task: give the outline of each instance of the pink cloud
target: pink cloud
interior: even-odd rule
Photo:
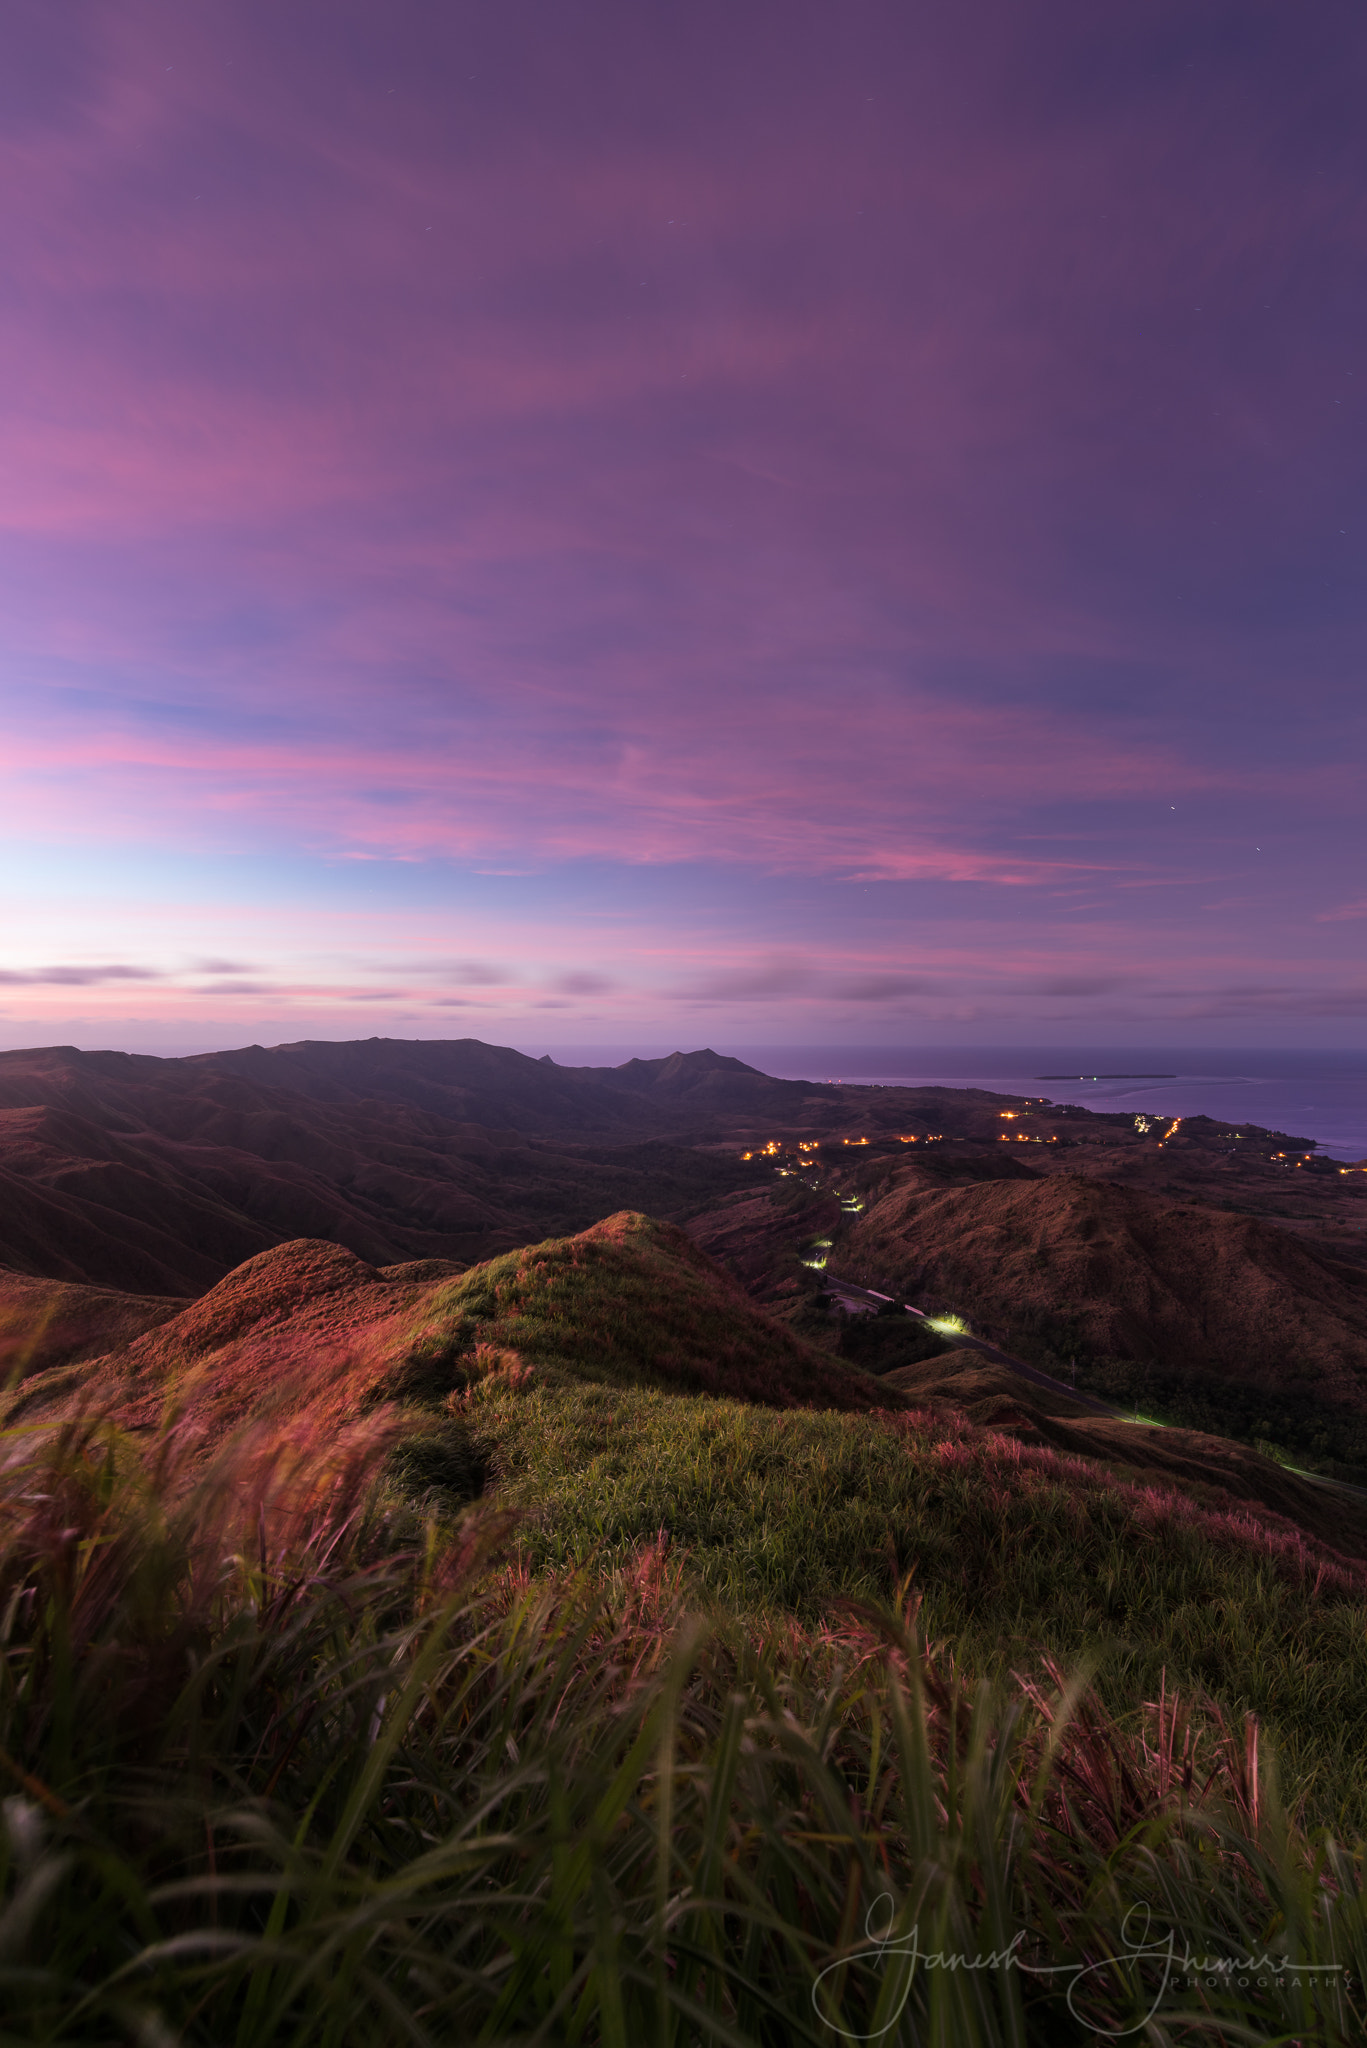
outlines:
[[[60,807],[66,834],[101,835],[151,817],[157,834],[202,845],[243,843],[243,834],[281,834],[328,854],[472,858],[512,847],[543,858],[604,857],[635,863],[727,859],[774,869],[1033,884],[1096,871],[1096,858],[974,846],[957,814],[995,802],[1008,817],[1037,802],[1066,799],[1082,779],[1096,795],[1115,798],[1161,786],[1193,794],[1214,780],[1153,748],[1117,749],[1113,742],[1022,711],[1000,714],[989,727],[972,714],[871,689],[831,710],[811,701],[791,702],[777,726],[770,707],[711,705],[702,721],[657,705],[652,730],[632,731],[629,712],[594,745],[567,743],[553,721],[510,746],[502,728],[441,750],[419,743],[243,743],[88,730],[81,738],[19,740],[1,768],[11,823],[38,831]]]
[[[1350,128],[1325,123],[1255,38],[1192,81],[1167,76],[1164,35],[1187,21],[1178,5],[1096,31],[1088,9],[1050,9],[1047,30],[987,1],[933,30],[890,6],[845,25],[699,7],[667,34],[612,3],[525,37],[512,18],[402,9],[400,29],[354,16],[134,5],[65,30],[63,93],[0,135],[0,177],[25,199],[0,221],[0,563],[6,576],[6,829],[57,842],[411,863],[447,858],[521,876],[568,861],[730,867],[738,896],[773,873],[990,892],[1000,920],[935,972],[999,992],[1011,917],[1039,919],[1041,965],[1009,969],[1042,1003],[1091,978],[1098,1003],[1134,953],[1212,961],[1224,948],[1171,914],[1162,889],[1218,886],[1236,931],[1229,987],[1254,988],[1257,946],[1293,947],[1306,920],[1351,922],[1360,903],[1316,913],[1328,851],[1343,866],[1360,816],[1360,620],[1336,555],[1359,465],[1348,352],[1364,238]],[[913,1004],[922,967],[871,950],[793,986],[795,1002],[884,987]],[[769,944],[759,909],[746,965],[704,948],[679,986],[740,988]],[[1251,884],[1235,856],[1254,810],[1286,823],[1289,849]],[[1091,920],[1081,963],[1047,921],[1066,914]],[[621,962],[551,962],[546,975],[621,977]]]

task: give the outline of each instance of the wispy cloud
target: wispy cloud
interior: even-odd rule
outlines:
[[[123,963],[100,965],[64,965],[34,968],[30,970],[0,970],[0,985],[10,986],[93,987],[112,983],[153,982],[164,978],[157,969]]]
[[[97,954],[186,962],[225,1006],[410,1001],[427,1011],[670,1004],[885,1016],[995,1004],[1004,1017],[1234,1000],[1274,957],[1309,988],[1348,987],[1361,815],[1360,386],[1341,350],[1362,309],[1359,119],[1348,15],[1308,42],[1291,13],[1172,65],[1190,7],[1160,0],[1097,31],[1088,11],[984,0],[929,27],[915,9],[795,17],[777,38],[704,0],[659,44],[615,7],[546,21],[533,52],[507,10],[418,10],[400,38],[353,9],[322,39],[290,10],[80,10],[68,20],[21,10],[6,42],[15,111],[0,139],[2,265],[14,314],[0,346],[0,548],[5,572],[3,830],[41,865],[137,852],[172,906],[192,855],[230,894],[249,870],[261,915],[211,933],[168,914],[162,953],[131,909],[69,957],[39,928],[1,978],[17,1006],[66,988],[192,1001],[178,968],[82,965]],[[403,913],[411,943],[314,953],[320,901],[367,929],[377,902]],[[572,870],[594,875],[598,903],[561,943]],[[774,877],[813,885],[808,920],[778,917]],[[1320,911],[1329,872],[1353,900]]]

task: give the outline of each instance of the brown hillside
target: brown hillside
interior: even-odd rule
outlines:
[[[624,1211],[571,1238],[546,1241],[463,1272],[435,1260],[377,1269],[334,1243],[298,1240],[250,1258],[195,1303],[98,1359],[38,1375],[24,1384],[22,1413],[95,1399],[131,1427],[152,1427],[172,1403],[188,1399],[213,1431],[256,1413],[301,1414],[323,1427],[345,1422],[390,1397],[436,1406],[467,1383],[474,1361],[514,1357],[520,1369],[631,1383],[647,1381],[777,1405],[866,1409],[906,1406],[901,1396],[801,1343],[757,1308],[679,1229]]]
[[[883,1380],[916,1399],[933,1398],[950,1403],[976,1421],[993,1421],[1001,1403],[1010,1403],[1034,1416],[1081,1418],[1093,1413],[1085,1401],[1073,1401],[1066,1395],[1025,1380],[1023,1376],[972,1348],[949,1349],[938,1355],[903,1366],[883,1376]]]
[[[616,1070],[567,1070],[475,1042],[289,1046],[176,1060],[60,1048],[0,1053],[0,1263],[31,1274],[146,1293],[197,1295],[254,1254],[299,1237],[328,1238],[374,1266],[426,1257],[477,1259],[540,1236],[570,1232],[623,1205],[669,1214],[750,1182],[761,1169],[690,1149],[691,1131],[714,1062],[722,1089],[766,1101],[766,1092],[794,1090],[710,1054],[640,1065],[649,1071],[623,1080]]]
[[[49,1368],[99,1356],[126,1345],[142,1333],[176,1316],[184,1305],[174,1298],[132,1295],[118,1291],[44,1279],[0,1268],[0,1384],[16,1377],[23,1378]]]
[[[1313,1385],[1316,1400],[1360,1413],[1367,1405],[1367,1275],[1254,1218],[1229,1215],[1102,1181],[1061,1174],[1047,1179],[941,1189],[912,1176],[876,1203],[852,1230],[840,1254],[843,1274],[877,1288],[897,1287],[914,1301],[952,1307],[1009,1346],[1040,1335],[1058,1347],[1248,1379],[1270,1386]]]
[[[1274,1514],[1346,1554],[1367,1559],[1367,1501],[1345,1489],[1317,1483],[1238,1443],[1191,1430],[1159,1427],[1095,1415],[1068,1397],[1038,1386],[978,1352],[962,1348],[888,1374],[887,1380],[919,1405],[956,1410],[977,1426],[1100,1462],[1127,1478],[1175,1485],[1209,1505],[1227,1508],[1249,1503]]]

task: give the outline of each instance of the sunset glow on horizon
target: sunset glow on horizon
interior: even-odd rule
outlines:
[[[965,8],[585,5],[147,4],[62,10],[15,0],[1,92],[0,509],[0,1046],[64,1043],[169,1052],[309,1036],[482,1037],[523,1045],[969,1042],[1352,1046],[1367,1016],[1364,784],[1367,35],[1358,7],[1164,0],[1139,11],[973,0]]]

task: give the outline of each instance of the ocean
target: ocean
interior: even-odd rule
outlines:
[[[778,1077],[909,1086],[976,1087],[1003,1093],[1038,1095],[1099,1110],[1134,1110],[1181,1116],[1204,1115],[1234,1124],[1245,1121],[1314,1141],[1326,1153],[1343,1160],[1367,1160],[1367,1053],[1125,1049],[1101,1052],[1086,1048],[894,1048],[717,1046]]]

